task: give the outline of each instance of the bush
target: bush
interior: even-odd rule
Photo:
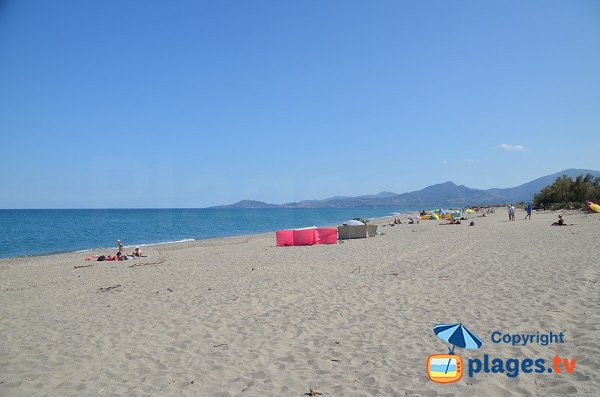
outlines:
[[[558,177],[554,183],[546,187],[534,196],[533,203],[536,207],[543,203],[556,203],[551,207],[559,209],[579,209],[586,200],[590,200],[596,202],[600,201],[600,177],[595,177],[590,174],[577,176],[575,180],[565,175]]]

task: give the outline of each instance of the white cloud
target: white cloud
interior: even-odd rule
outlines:
[[[504,144],[499,145],[499,148],[503,150],[514,151],[520,151],[520,152],[529,150],[524,146],[519,144],[515,145],[511,144],[506,144],[502,143]]]

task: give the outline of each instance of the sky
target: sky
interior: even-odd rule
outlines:
[[[510,187],[568,168],[600,169],[600,1],[299,1],[60,1],[0,0],[0,208],[139,208],[206,207],[248,199],[280,203],[342,195],[374,194],[382,191],[407,192],[450,180],[474,188]]]

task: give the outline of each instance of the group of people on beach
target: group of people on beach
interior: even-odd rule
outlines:
[[[108,256],[102,255],[97,257],[97,261],[118,261],[127,260],[131,258],[139,257],[143,256],[140,247],[135,247],[133,251],[129,256],[123,252],[123,244],[121,240],[117,240],[118,250],[115,256],[107,255]]]
[[[400,218],[396,219],[396,218],[392,221],[394,222],[389,223],[389,226],[393,226],[403,224]],[[413,218],[412,217],[408,217],[408,221],[404,223],[407,224],[414,224],[415,222]],[[418,221],[417,222],[418,224]]]
[[[515,207],[513,204],[510,204],[509,208],[508,206],[508,211],[509,221],[514,221],[516,220],[515,215],[516,208]]]
[[[509,208],[508,206],[508,211],[509,221],[515,221],[516,219],[515,215],[516,209],[514,205],[510,204]],[[527,215],[526,213],[525,219],[527,219],[531,220],[532,211],[533,209],[533,205],[532,203],[528,203],[528,204],[526,208]]]
[[[516,220],[515,215],[515,211],[516,211],[515,207],[512,203],[508,208],[509,221],[513,221]],[[564,221],[563,217],[560,213],[558,216],[558,220],[552,223],[551,226],[566,226],[570,225]],[[532,213],[533,209],[533,204],[529,202],[526,208],[525,207],[526,213],[525,220],[531,220]],[[543,203],[540,206],[539,210],[545,210]]]

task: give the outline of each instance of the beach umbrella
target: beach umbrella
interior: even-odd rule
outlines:
[[[455,346],[468,349],[477,349],[482,346],[482,341],[479,337],[469,330],[461,323],[457,324],[436,324],[433,329],[435,334],[441,339],[453,345],[452,349],[449,348],[451,354],[453,354]]]
[[[478,349],[482,344],[482,340],[460,323],[458,324],[436,324],[433,329],[435,334],[441,339],[453,345],[452,348],[448,348],[451,355],[454,354],[454,349],[456,346],[468,349]],[[447,373],[451,360],[449,358],[445,373]]]
[[[354,225],[364,225],[364,223],[360,221],[352,219],[353,220],[349,220],[343,223],[343,225],[351,226]]]

